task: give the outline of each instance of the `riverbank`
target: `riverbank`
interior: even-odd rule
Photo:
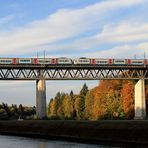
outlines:
[[[61,139],[65,140],[85,142],[104,143],[110,143],[114,145],[131,146],[129,145],[136,147],[148,147],[148,121],[131,121],[133,120],[125,121],[121,120],[121,121],[114,120],[106,121],[56,121],[46,120],[42,121],[42,120],[27,121],[23,120],[24,121],[0,121],[0,134],[18,135],[22,136],[37,137],[51,139]]]

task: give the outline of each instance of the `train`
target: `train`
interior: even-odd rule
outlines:
[[[129,65],[138,66],[142,66],[142,65],[146,66],[147,65],[148,67],[148,59],[112,59],[94,58],[90,58],[82,57],[73,59],[65,57],[60,57],[58,58],[0,58],[0,65],[23,65],[21,64],[28,65],[90,65],[107,66],[131,66]]]

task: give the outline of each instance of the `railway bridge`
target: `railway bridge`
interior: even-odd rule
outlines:
[[[117,79],[126,80],[137,80],[137,82],[135,86],[135,119],[145,119],[146,115],[146,110],[145,89],[145,80],[148,79],[148,67],[143,65],[135,66],[123,66],[115,65],[117,66],[109,65],[105,66],[101,65],[51,65],[27,65],[22,64],[16,65],[11,64],[9,65],[0,65],[0,80],[26,80],[24,81],[32,80],[36,81],[36,101],[37,115],[39,119],[46,117],[46,80],[113,80]]]

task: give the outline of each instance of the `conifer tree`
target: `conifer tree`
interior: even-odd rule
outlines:
[[[88,91],[88,86],[86,84],[85,82],[80,92],[80,95],[85,96],[86,96],[86,95]]]

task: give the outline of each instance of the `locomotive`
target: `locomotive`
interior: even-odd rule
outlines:
[[[148,65],[148,59],[110,59],[94,58],[90,58],[82,57],[73,59],[65,57],[62,57],[58,58],[0,58],[0,65],[8,65],[13,64],[17,65],[21,64],[30,65],[96,65],[105,66],[109,65],[118,66],[116,65],[123,66],[133,65],[137,66]]]

